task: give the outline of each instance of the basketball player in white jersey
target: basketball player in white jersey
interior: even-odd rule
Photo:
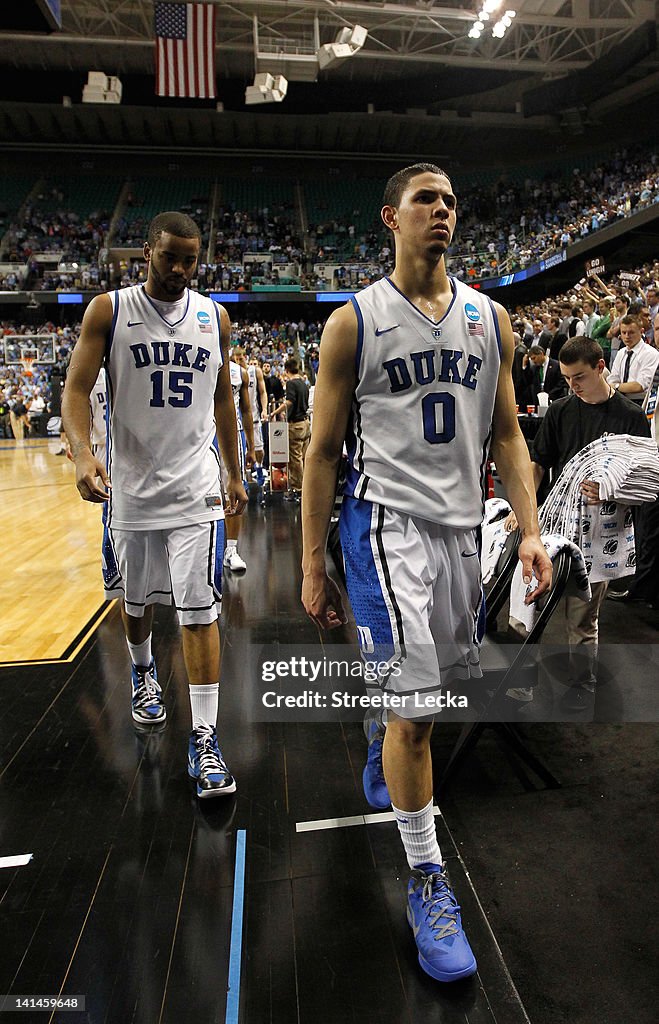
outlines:
[[[514,346],[509,318],[503,308],[447,275],[444,258],[455,228],[457,203],[446,173],[425,162],[400,171],[387,182],[381,216],[395,238],[396,258],[393,275],[370,286],[332,314],[324,330],[314,404],[314,431],[306,463],[303,488],[303,605],[314,622],[324,630],[347,622],[340,594],[326,572],[325,549],[340,456],[345,439],[350,463],[341,516],[341,535],[349,594],[364,657],[387,664],[368,691],[391,699],[386,731],[374,716],[368,720],[369,755],[364,777],[366,797],[376,807],[392,804],[411,871],[408,889],[408,920],[414,932],[422,968],[437,980],[450,981],[474,974],[477,964],[461,925],[460,910],[447,877],[434,823],[430,737],[439,689],[452,679],[478,674],[479,625],[484,621],[477,536],[483,513],[482,481],[490,447],[524,535],[519,552],[527,582],[536,573],[541,595],[551,583],[551,564],[540,540],[532,475],[526,444],[517,424],[511,369]]]
[[[76,483],[83,500],[107,503],[103,558],[106,596],[122,598],[122,616],[132,663],[132,716],[137,724],[149,727],[162,726],[167,718],[150,643],[153,603],[175,604],[181,626],[184,659],[189,680],[193,726],[188,751],[188,774],[196,780],[197,796],[204,798],[235,792],[235,781],[221,756],[216,733],[219,688],[220,648],[216,601],[220,600],[224,516],[216,435],[228,469],[226,496],[228,517],[242,512],[247,500],[239,473],[235,413],[230,384],[228,350],[231,323],[224,308],[187,288],[196,268],[200,244],[199,228],[187,215],[171,212],[158,215],[151,223],[143,253],[148,266],[146,283],[95,297],[85,313],[81,334],[72,358],[63,401],[63,414],[76,468]],[[103,361],[106,369],[109,412],[108,470],[90,450],[89,397]]]
[[[245,489],[247,485],[247,469],[254,464],[254,443],[251,408],[249,398],[249,387],[247,373],[234,358],[235,353],[232,349],[229,370],[236,418],[239,461],[241,476]],[[242,523],[241,517],[231,517],[226,523],[226,546],[224,556],[224,566],[232,572],[245,573],[247,566],[237,549]],[[221,459],[221,475],[224,487],[226,471],[224,464]]]
[[[235,348],[232,356],[240,366],[244,368],[248,375],[249,397],[253,424],[254,444],[254,469],[258,485],[262,486],[264,482],[263,462],[264,454],[264,448],[262,426],[262,420],[267,420],[267,394],[262,370],[254,360],[248,364],[244,348]]]

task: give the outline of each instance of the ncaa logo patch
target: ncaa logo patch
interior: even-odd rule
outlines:
[[[202,333],[212,333],[211,319],[210,315],[206,312],[201,310],[196,313],[199,328]]]
[[[480,320],[480,314],[477,308],[471,303],[466,303],[464,308],[466,317],[472,322],[476,322]]]

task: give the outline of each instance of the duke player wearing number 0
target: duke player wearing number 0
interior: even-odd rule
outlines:
[[[220,641],[217,623],[224,540],[224,516],[216,435],[228,470],[226,515],[240,514],[247,503],[238,465],[236,419],[229,377],[230,318],[221,306],[187,288],[196,268],[201,238],[197,225],[186,214],[160,213],[150,224],[144,254],[148,269],[146,283],[94,297],[85,314],[80,338],[73,353],[63,400],[63,415],[76,469],[76,484],[83,500],[105,503],[103,565],[106,597],[123,599],[122,616],[132,663],[132,717],[139,727],[162,727],[167,717],[151,647],[153,603],[175,604],[181,626],[184,659],[189,682],[193,726],[188,750],[188,773],[196,780],[197,796],[204,798],[235,792],[235,781],[221,756],[216,731],[219,694]],[[107,469],[91,452],[89,430],[89,395],[103,362],[106,370],[109,417]]]
[[[535,599],[549,588],[552,567],[540,539],[532,474],[526,444],[518,426],[511,372],[514,344],[509,318],[503,308],[446,274],[444,258],[456,224],[456,201],[448,175],[433,164],[422,163],[401,170],[387,182],[381,216],[395,239],[396,262],[392,275],[367,288],[330,316],[323,335],[314,409],[314,432],[307,458],[303,489],[303,603],[308,614],[321,628],[333,628],[346,621],[340,593],[326,571],[325,546],[342,446],[347,443],[349,467],[340,523],[348,590],[364,658],[388,662],[389,671],[370,683],[371,692],[397,698],[396,710],[389,710],[385,730],[381,717],[367,716],[368,759],[364,775],[365,797],[379,809],[392,803],[411,873],[408,889],[408,914],[423,970],[440,981],[452,981],[475,973],[476,961],[462,927],[460,913],[439,849],[433,812],[430,737],[439,691],[453,679],[479,675],[478,654],[483,612],[477,532],[483,515],[483,478],[490,448],[523,532],[519,552],[525,578],[539,577]]]

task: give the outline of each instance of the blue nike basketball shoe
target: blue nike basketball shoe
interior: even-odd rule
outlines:
[[[132,717],[135,722],[141,725],[160,725],[166,721],[166,709],[162,699],[162,690],[158,683],[155,661],[152,657],[149,667],[143,667],[132,665],[131,679],[132,685]]]
[[[391,802],[383,771],[382,754],[385,731],[385,727],[382,721],[382,710],[368,712],[364,719],[364,730],[368,744],[367,762],[363,771],[363,788],[367,802],[376,809],[384,810],[390,808]]]
[[[202,799],[235,793],[236,783],[222,757],[215,728],[205,723],[202,727],[193,730],[190,735],[188,758],[188,775],[196,781],[197,796]]]
[[[413,931],[420,965],[425,972],[439,981],[450,982],[471,976],[477,971],[477,963],[461,924],[460,907],[452,890],[445,868],[435,864],[423,864],[413,869],[408,885],[408,898],[407,919]]]

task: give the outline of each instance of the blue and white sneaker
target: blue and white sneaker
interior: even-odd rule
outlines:
[[[391,802],[383,771],[382,752],[385,733],[385,727],[382,721],[382,711],[368,712],[364,720],[364,730],[368,744],[367,762],[363,771],[363,787],[366,800],[372,807],[382,810],[390,808]]]
[[[155,661],[153,657],[150,664],[147,668],[132,665],[131,679],[132,683],[132,719],[141,725],[160,725],[166,721],[166,709],[162,699],[162,690],[158,683]]]
[[[413,931],[421,967],[429,975],[439,981],[448,982],[465,978],[474,974],[477,969],[477,963],[462,927],[459,905],[451,888],[446,870],[435,864],[423,864],[412,870],[408,888],[407,920]]]
[[[236,783],[223,760],[219,747],[215,728],[209,725],[192,731],[190,735],[188,758],[188,775],[196,781],[197,796],[201,799],[230,794],[236,792]]]

